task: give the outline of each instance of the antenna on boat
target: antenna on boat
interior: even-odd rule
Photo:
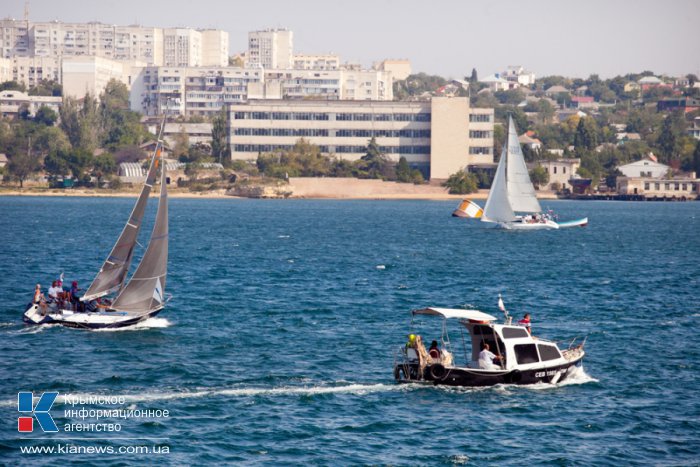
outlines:
[[[510,325],[512,321],[512,318],[505,307],[501,294],[499,292],[498,299],[498,306],[500,310],[504,313],[505,319],[505,324]]]

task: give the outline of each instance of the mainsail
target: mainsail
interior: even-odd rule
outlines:
[[[158,150],[151,159],[144,185],[129,218],[109,255],[104,262],[102,267],[85,294],[82,298],[83,301],[93,300],[110,293],[122,286],[130,266],[149,196],[156,177],[156,161],[159,156]]]
[[[530,179],[529,175],[512,117],[509,117],[509,128],[507,144],[508,149],[507,172],[506,176],[508,188],[508,195],[513,211],[518,212],[538,213],[542,211],[539,203],[536,197],[534,187]]]
[[[142,259],[133,275],[112,304],[112,309],[138,314],[142,314],[162,308],[165,301],[164,297],[166,281],[168,253],[168,207],[166,181],[166,165],[163,159],[157,159],[155,166],[161,165],[161,180],[160,195],[155,224],[146,250]]]
[[[511,222],[516,219],[515,212],[540,213],[541,208],[535,194],[524,159],[513,120],[509,116],[509,127],[507,140],[504,146],[484,210],[482,221],[501,222]]]

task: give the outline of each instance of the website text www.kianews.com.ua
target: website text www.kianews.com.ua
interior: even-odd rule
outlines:
[[[67,454],[96,454],[119,455],[129,455],[136,454],[140,455],[149,454],[168,454],[170,450],[168,445],[130,445],[124,446],[80,445],[59,443],[54,445],[43,445],[21,446],[20,450],[22,454],[42,454],[46,455]]]

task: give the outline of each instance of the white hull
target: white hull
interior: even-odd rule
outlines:
[[[481,219],[485,222],[491,223],[493,228],[508,230],[551,230],[560,228],[556,222],[549,220],[542,222],[535,222],[531,223],[518,220],[511,222],[498,222]]]
[[[69,327],[92,329],[109,328],[118,328],[132,325],[156,315],[161,309],[139,315],[135,315],[119,311],[103,311],[91,313],[77,313],[70,310],[66,310],[48,309],[46,315],[42,314],[38,305],[33,304],[24,312],[24,321],[30,324],[40,325],[43,324],[58,324]]]

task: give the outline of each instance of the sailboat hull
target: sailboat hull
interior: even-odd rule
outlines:
[[[498,222],[481,219],[482,221],[487,222],[494,228],[509,230],[549,230],[558,229],[561,227],[555,222],[550,220],[535,222],[527,222],[521,219],[511,222]]]
[[[25,323],[33,325],[56,324],[68,327],[83,329],[110,329],[131,326],[152,317],[156,316],[163,308],[137,315],[127,313],[114,310],[103,311],[92,313],[77,313],[70,310],[48,310],[47,314],[42,314],[37,304],[31,304],[22,316]]]

